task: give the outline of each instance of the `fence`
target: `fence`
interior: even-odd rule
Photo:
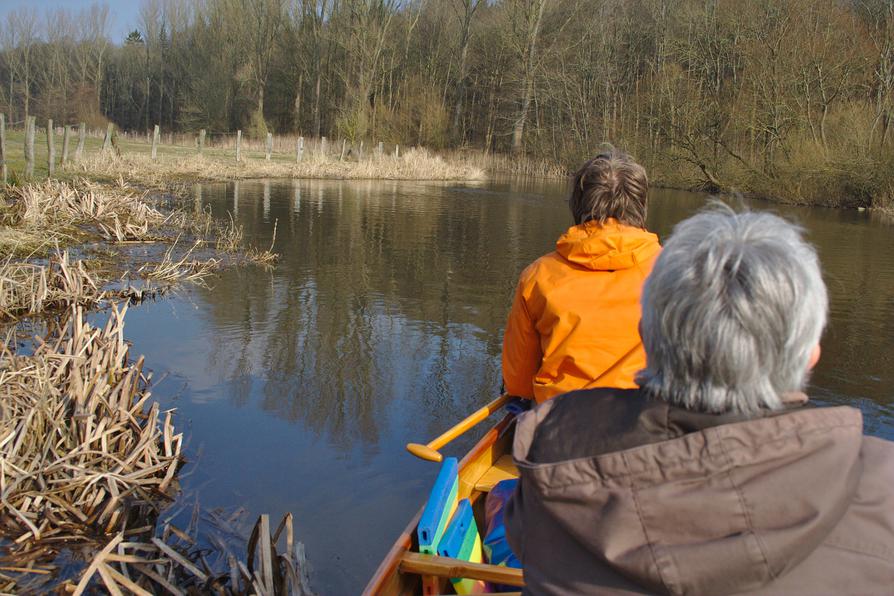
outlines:
[[[151,160],[157,159],[159,147],[165,146],[183,149],[194,149],[197,154],[202,154],[207,148],[218,152],[230,150],[236,162],[244,161],[246,153],[262,154],[268,162],[275,153],[280,159],[283,153],[298,163],[311,156],[355,161],[386,156],[400,157],[400,146],[379,141],[360,140],[352,143],[345,139],[312,138],[295,135],[268,135],[263,139],[247,138],[241,130],[234,133],[202,130],[192,133],[164,133],[157,124],[152,131],[117,131],[111,122],[106,129],[87,128],[84,122],[77,125],[77,143],[72,159],[71,152],[75,132],[72,124],[57,125],[50,119],[45,127],[38,128],[35,116],[29,116],[25,121],[10,123],[0,113],[0,177],[4,186],[8,180],[10,160],[7,133],[14,130],[24,131],[24,178],[33,178],[35,169],[35,143],[38,138],[46,139],[48,177],[54,177],[56,166],[83,159],[86,153],[88,139],[102,139],[100,152],[121,155],[121,143],[144,143],[150,147]],[[62,136],[61,156],[56,151],[56,136]]]

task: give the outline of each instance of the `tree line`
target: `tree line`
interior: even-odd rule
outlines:
[[[208,130],[219,134],[241,129],[256,137],[271,132],[385,141],[438,148],[471,148],[496,152],[517,152],[573,165],[608,140],[633,152],[669,181],[679,177],[707,188],[738,186],[772,193],[794,170],[807,176],[807,187],[827,188],[830,175],[851,195],[878,194],[880,181],[850,169],[890,167],[894,119],[894,0],[414,0],[143,0],[133,32],[123,40],[109,40],[109,9],[99,4],[81,12],[17,10],[7,14],[0,38],[0,107],[14,123],[33,113],[40,119],[110,121],[125,129]]]

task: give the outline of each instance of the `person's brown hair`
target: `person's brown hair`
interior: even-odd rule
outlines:
[[[634,161],[632,157],[625,153],[612,148],[587,161],[573,176],[569,205],[576,225],[589,221],[595,221],[601,224],[612,218],[623,224],[641,228],[645,228],[647,205],[648,179],[644,168]]]

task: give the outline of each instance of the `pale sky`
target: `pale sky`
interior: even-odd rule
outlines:
[[[109,0],[105,1],[89,0],[0,0],[0,19],[4,19],[8,12],[21,8],[30,8],[36,10],[41,16],[48,9],[53,10],[59,8],[63,8],[70,11],[77,11],[89,7],[93,4],[106,4],[109,8],[109,35],[114,43],[121,44],[127,33],[139,27],[139,14],[140,0]]]

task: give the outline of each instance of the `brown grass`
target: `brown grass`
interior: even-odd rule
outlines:
[[[67,250],[53,256],[47,265],[36,264],[14,261],[10,258],[0,266],[0,322],[13,320],[67,309],[70,305],[95,306],[103,299],[104,295],[100,288],[100,284],[87,270],[82,260],[72,263]]]
[[[130,362],[123,332],[125,309],[113,308],[105,328],[96,328],[85,321],[82,307],[73,307],[67,320],[36,347],[32,355],[17,355],[4,345],[0,363],[0,454],[2,458],[3,511],[0,524],[14,543],[13,552],[26,552],[39,543],[77,541],[91,531],[103,533],[117,526],[130,508],[153,508],[152,503],[167,496],[179,462],[182,435],[174,434],[170,411],[162,414],[157,403],[149,402],[148,379],[142,373],[143,361]]]
[[[84,179],[71,183],[49,180],[41,183],[12,188],[8,193],[13,212],[21,228],[34,230],[61,229],[81,225],[95,225],[104,239],[117,242],[142,241],[158,239],[157,229],[168,222],[168,217],[148,204],[144,196],[135,193],[120,182],[117,188],[101,187]]]
[[[485,177],[484,170],[473,164],[444,159],[425,150],[411,150],[397,158],[391,156],[373,157],[359,161],[341,160],[337,157],[319,154],[308,154],[302,162],[281,160],[245,159],[237,164],[234,158],[198,155],[188,157],[160,155],[156,161],[143,154],[127,154],[120,157],[89,157],[78,163],[66,167],[71,174],[90,175],[112,180],[124,177],[133,182],[155,188],[169,188],[172,182],[187,180],[228,180],[258,178],[370,179],[419,180],[479,180]]]
[[[171,286],[182,281],[201,282],[221,267],[222,260],[209,256],[199,260],[192,257],[194,251],[202,245],[230,255],[233,263],[248,262],[271,267],[279,257],[272,250],[244,249],[242,227],[231,218],[225,223],[216,222],[207,211],[194,212],[178,209],[164,211],[153,205],[146,192],[138,192],[120,180],[112,187],[83,180],[72,183],[51,181],[6,189],[0,196],[0,225],[0,247],[8,257],[0,265],[0,323],[64,310],[73,303],[95,308],[108,298],[123,297],[139,300],[163,292],[165,288],[107,290],[114,277],[128,278],[132,274],[122,269],[132,265],[119,255],[105,268],[88,270],[82,260],[73,261],[60,245],[93,240],[108,245],[154,242],[170,244],[161,257],[152,257],[135,266],[135,275],[153,283]],[[178,254],[177,247],[182,237],[193,243],[192,248]],[[55,253],[46,261],[39,260],[55,246]]]
[[[149,376],[143,374],[143,360],[131,361],[123,333],[126,308],[113,307],[105,327],[95,327],[85,321],[82,307],[72,307],[68,317],[41,340],[31,355],[16,354],[8,341],[0,352],[0,480],[3,506],[0,527],[7,538],[0,561],[0,591],[44,592],[50,589],[76,594],[102,587],[110,593],[154,594],[165,591],[176,594],[203,592],[239,594],[311,594],[303,544],[295,541],[291,515],[287,515],[273,532],[267,516],[261,516],[247,541],[245,557],[238,559],[230,545],[240,534],[233,526],[236,517],[195,510],[188,530],[179,529],[166,520],[159,520],[160,506],[170,503],[181,458],[182,434],[175,434],[170,411],[162,412],[157,402],[150,401]],[[56,556],[62,550],[93,553],[76,581],[57,579]],[[200,543],[199,518],[203,520]]]
[[[287,513],[275,531],[271,531],[269,516],[261,515],[255,524],[246,548],[245,562],[234,555],[219,533],[209,534],[217,544],[215,550],[199,547],[198,524],[193,525],[191,533],[166,523],[160,536],[150,536],[145,540],[134,540],[126,530],[117,534],[93,558],[76,585],[70,581],[58,586],[57,591],[79,595],[100,584],[108,593],[130,593],[144,595],[164,592],[173,594],[202,593],[259,595],[290,594],[297,596],[311,596],[303,543],[295,542],[292,515]],[[213,512],[204,519],[214,525],[228,525],[228,520]]]
[[[475,151],[458,152],[451,156],[457,160],[480,168],[494,174],[505,174],[515,176],[528,176],[546,178],[567,178],[571,172],[564,165],[548,159],[538,158],[522,154],[518,155],[486,153]]]
[[[174,257],[178,241],[176,240],[166,251],[160,261],[156,262],[146,263],[139,268],[136,273],[145,279],[170,285],[184,281],[201,283],[209,276],[218,270],[221,264],[220,260],[213,258],[203,260],[191,259],[193,253],[203,242],[199,241],[178,258]]]

